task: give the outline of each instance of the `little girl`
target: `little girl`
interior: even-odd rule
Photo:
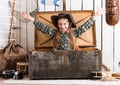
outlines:
[[[72,28],[76,28],[76,25],[74,20],[72,16],[71,15],[71,14],[60,13],[57,15],[55,15],[51,16],[51,20],[53,24],[57,29],[56,30],[52,29],[47,25],[35,19],[28,14],[24,13],[21,13],[21,16],[26,19],[31,20],[38,29],[42,32],[47,34],[52,38],[54,38],[54,48],[58,50],[71,50],[75,49],[74,46],[74,39],[78,37],[83,33],[85,32],[94,24],[96,16],[98,16],[102,14],[103,13],[103,9],[99,10],[98,10],[96,14],[86,22],[82,25],[77,28],[78,29],[72,30],[70,29]]]

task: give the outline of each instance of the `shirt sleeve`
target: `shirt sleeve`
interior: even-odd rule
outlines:
[[[36,27],[43,33],[50,35],[50,37],[53,37],[55,33],[55,30],[54,30],[47,25],[46,25],[41,22],[37,20],[33,20],[35,21],[33,22]]]
[[[79,27],[77,28],[79,29],[74,30],[73,34],[75,37],[79,37],[82,33],[86,32],[91,26],[93,26],[95,20],[92,18],[89,19],[89,20],[84,23],[84,24]]]

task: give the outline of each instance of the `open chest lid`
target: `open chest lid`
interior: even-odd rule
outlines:
[[[77,41],[75,41],[76,43],[74,44],[80,47],[95,47],[96,45],[96,38],[95,23],[91,28],[77,38],[75,40]],[[53,39],[49,40],[50,38],[50,36],[46,34],[43,33],[37,29],[35,29],[35,43],[34,45],[35,49],[41,49],[50,48],[50,49],[54,47],[54,44]],[[71,13],[71,14],[73,17],[75,21],[77,26],[76,29],[83,24],[94,15],[94,14],[93,10],[85,10],[83,11],[65,11],[65,13]],[[45,24],[46,24],[52,28],[55,29],[56,27],[55,28],[51,21],[51,16],[54,15],[59,15],[57,14],[61,12],[62,11],[57,11],[55,12],[40,12],[36,13],[36,19],[40,21]],[[74,27],[73,31],[75,29]]]

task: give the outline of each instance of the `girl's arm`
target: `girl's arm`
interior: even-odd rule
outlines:
[[[92,18],[89,19],[89,20],[84,23],[84,24],[79,27],[77,27],[79,28],[73,31],[73,35],[76,37],[78,37],[85,32],[92,26],[93,26],[95,20]]]
[[[55,32],[55,31],[48,26],[49,25],[44,24],[41,22],[32,17],[31,17],[29,13],[21,13],[21,16],[25,19],[27,19],[33,22],[36,27],[42,32],[46,34],[49,34],[52,38],[54,36]]]
[[[34,22],[35,18],[31,17],[29,13],[21,13],[21,16],[25,19],[27,19],[33,22]]]
[[[97,9],[97,11],[93,17],[93,18],[95,21],[97,17],[105,13],[106,13],[106,9],[104,8],[100,8],[102,9]]]
[[[104,8],[100,8],[102,9],[97,10],[96,14],[82,25],[79,27],[77,28],[79,29],[74,30],[73,34],[75,37],[79,37],[82,33],[86,32],[91,26],[93,26],[94,23],[97,17],[104,13],[105,13],[105,9]]]

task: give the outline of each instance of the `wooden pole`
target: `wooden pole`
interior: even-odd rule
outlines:
[[[66,11],[66,0],[63,0],[63,11]]]
[[[13,1],[13,5],[11,18],[10,26],[8,38],[8,43],[10,43],[11,34],[13,22],[14,10],[15,4],[15,0]]]

